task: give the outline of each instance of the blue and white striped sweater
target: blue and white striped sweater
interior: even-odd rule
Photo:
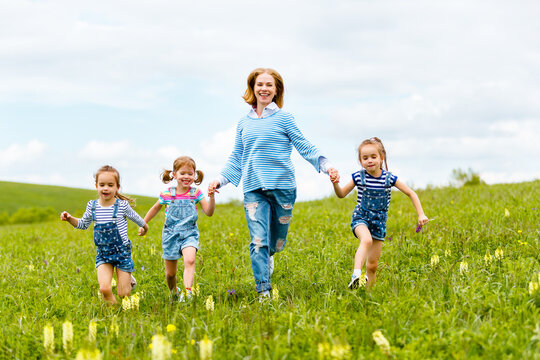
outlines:
[[[261,188],[274,189],[290,189],[296,187],[294,168],[290,158],[293,145],[300,155],[313,165],[318,172],[320,171],[319,159],[322,155],[319,150],[306,139],[297,127],[292,114],[279,109],[267,117],[257,118],[246,116],[239,121],[237,128],[234,148],[221,174],[221,175],[237,187],[243,177],[243,189],[244,193]]]

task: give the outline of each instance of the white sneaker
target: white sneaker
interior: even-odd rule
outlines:
[[[273,256],[274,255],[270,256],[270,275],[272,275],[274,271],[274,260]]]
[[[360,274],[360,276],[356,276],[352,275],[350,283],[348,284],[348,288],[352,290],[360,287],[364,287],[367,283],[368,279],[366,275],[363,279]]]
[[[131,291],[133,291],[137,286],[137,282],[133,275],[131,275]]]
[[[261,303],[266,300],[270,300],[271,296],[269,291],[267,290],[268,291],[264,291],[260,293],[259,294],[259,302]]]

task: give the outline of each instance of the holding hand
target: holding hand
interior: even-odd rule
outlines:
[[[148,229],[148,225],[147,223],[144,227],[140,227],[138,232],[138,236],[143,236],[147,233]]]
[[[329,168],[328,170],[328,174],[332,183],[339,183],[340,178],[339,173],[336,168]]]
[[[219,193],[219,191],[217,190],[220,186],[220,182],[217,180],[213,180],[215,181],[210,182],[208,188],[208,195],[209,197],[213,197],[215,193]]]

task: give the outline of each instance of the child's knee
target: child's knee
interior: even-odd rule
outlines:
[[[184,266],[187,267],[194,267],[195,265],[195,257],[185,257],[184,260]]]
[[[368,260],[366,264],[366,267],[368,271],[372,272],[376,272],[376,271],[378,267],[378,261],[372,261]]]
[[[112,293],[112,288],[111,284],[100,284],[100,288],[99,289],[102,294],[106,295]]]
[[[176,277],[176,272],[172,273],[170,272],[166,272],[166,276],[167,280],[174,280]]]

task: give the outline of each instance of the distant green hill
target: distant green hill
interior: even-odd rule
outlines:
[[[83,213],[88,200],[97,198],[97,194],[95,190],[89,190],[65,187],[0,181],[0,213],[11,215],[21,208],[51,208],[58,213],[65,210],[78,215]],[[156,198],[141,196],[129,195],[136,199],[137,209],[139,213],[143,213],[152,206]]]

